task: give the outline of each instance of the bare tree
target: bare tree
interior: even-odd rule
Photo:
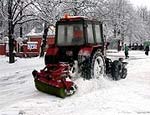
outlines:
[[[56,21],[57,20],[61,17],[59,16],[62,15],[61,8],[61,2],[62,4],[61,0],[35,0],[37,1],[33,3],[35,4],[33,4],[37,11],[38,11],[38,15],[37,15],[39,19],[40,19],[44,22],[45,22],[50,25],[54,25]]]
[[[38,12],[38,13],[37,17],[44,23],[44,27],[43,38],[41,48],[40,57],[43,57],[44,55],[44,49],[45,49],[48,30],[50,25],[54,25],[55,23],[62,15],[61,11],[62,7],[61,4],[62,6],[62,1],[60,0],[37,0],[37,1],[33,3],[35,4],[33,4],[36,9]]]
[[[9,30],[8,28],[9,45],[9,63],[14,63],[15,61],[13,53],[14,49],[14,32],[15,26],[19,24],[23,24],[30,21],[37,20],[35,17],[34,12],[31,12],[34,10],[29,11],[28,9],[33,8],[33,2],[35,1],[29,0],[9,0],[6,2],[5,0],[1,0],[0,2],[2,6],[1,7],[0,12],[3,17],[7,22],[8,20],[8,26]],[[5,6],[9,7],[8,8],[8,10],[5,10]]]

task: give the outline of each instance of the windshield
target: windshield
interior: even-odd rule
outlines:
[[[65,25],[58,25],[57,41],[57,45],[82,45],[84,43],[83,34],[83,28],[82,24],[67,24]]]

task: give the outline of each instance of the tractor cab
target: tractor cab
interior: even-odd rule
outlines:
[[[102,30],[102,23],[98,21],[90,20],[84,17],[74,16],[72,17],[66,17],[59,20],[56,24],[56,45],[59,46],[75,46],[90,45],[90,44],[92,45],[96,44],[103,45],[104,39],[103,41]]]

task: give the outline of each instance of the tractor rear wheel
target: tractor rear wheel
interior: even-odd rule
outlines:
[[[91,79],[103,77],[105,72],[105,66],[103,57],[100,51],[98,50],[94,52],[92,56],[85,60],[83,64],[82,63],[81,72],[81,76],[86,79]]]

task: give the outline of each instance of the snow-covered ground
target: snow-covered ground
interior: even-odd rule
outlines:
[[[27,59],[15,58],[17,59],[16,63],[12,64],[8,64],[8,58],[3,56],[0,57],[0,115],[95,115],[150,115],[150,68],[149,70],[150,64],[150,56],[145,56],[143,51],[130,51],[130,58],[126,60],[129,63],[127,67],[128,69],[128,75],[126,79],[117,81],[113,81],[107,78],[102,78],[99,80],[89,80],[91,81],[81,79],[81,78],[75,81],[78,86],[78,91],[72,96],[63,99],[53,96],[40,92],[35,89],[33,79],[31,74],[34,69],[40,70],[44,65],[43,58],[31,58]],[[113,59],[120,57],[124,57],[123,52],[116,53],[116,52],[107,54]]]

